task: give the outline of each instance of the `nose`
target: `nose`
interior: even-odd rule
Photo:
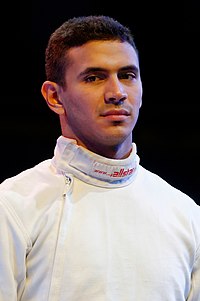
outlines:
[[[128,96],[126,92],[125,92],[122,84],[117,77],[116,79],[112,79],[108,80],[106,87],[105,96],[105,103],[121,104],[126,100]]]

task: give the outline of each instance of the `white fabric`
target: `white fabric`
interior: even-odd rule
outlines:
[[[130,158],[122,160],[111,160],[94,154],[78,146],[74,141],[60,137],[55,150],[55,157],[51,160],[47,160],[28,170],[3,182],[0,186],[0,301],[151,301],[200,301],[200,208],[191,198],[168,184],[158,176],[144,169],[139,163],[135,143]]]
[[[90,183],[94,185],[113,188],[120,187],[124,186],[131,182],[136,175],[139,164],[139,158],[136,152],[136,146],[133,142],[132,151],[129,157],[125,159],[121,160],[110,159],[97,155],[86,149],[82,147],[77,145],[75,140],[65,138],[62,136],[59,137],[57,145],[55,149],[55,156],[52,161],[52,163],[55,167],[57,169],[65,173],[65,172],[72,173],[72,174],[85,182]]]

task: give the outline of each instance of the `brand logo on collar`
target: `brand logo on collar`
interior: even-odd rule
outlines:
[[[119,178],[127,176],[132,174],[135,170],[135,168],[130,168],[126,169],[122,168],[118,171],[115,171],[111,173],[108,172],[103,170],[97,169],[96,168],[93,172],[98,174],[101,175],[102,175],[115,178]]]

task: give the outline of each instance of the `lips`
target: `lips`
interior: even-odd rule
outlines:
[[[101,115],[104,119],[105,117],[105,120],[113,122],[124,122],[128,117],[129,119],[130,114],[127,110],[121,109],[114,109],[106,111],[102,114]]]
[[[121,110],[114,109],[116,110],[110,110],[105,112],[100,116],[105,116],[103,117],[115,115],[116,116],[122,116],[120,115],[128,116],[130,115],[129,112],[123,109],[124,110],[120,109]]]

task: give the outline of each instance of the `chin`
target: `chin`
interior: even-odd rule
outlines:
[[[120,133],[116,134],[116,133],[111,135],[105,136],[103,137],[102,142],[104,144],[108,146],[118,146],[124,143],[124,142],[129,140],[129,136],[132,142],[132,134],[130,135],[118,134]]]

